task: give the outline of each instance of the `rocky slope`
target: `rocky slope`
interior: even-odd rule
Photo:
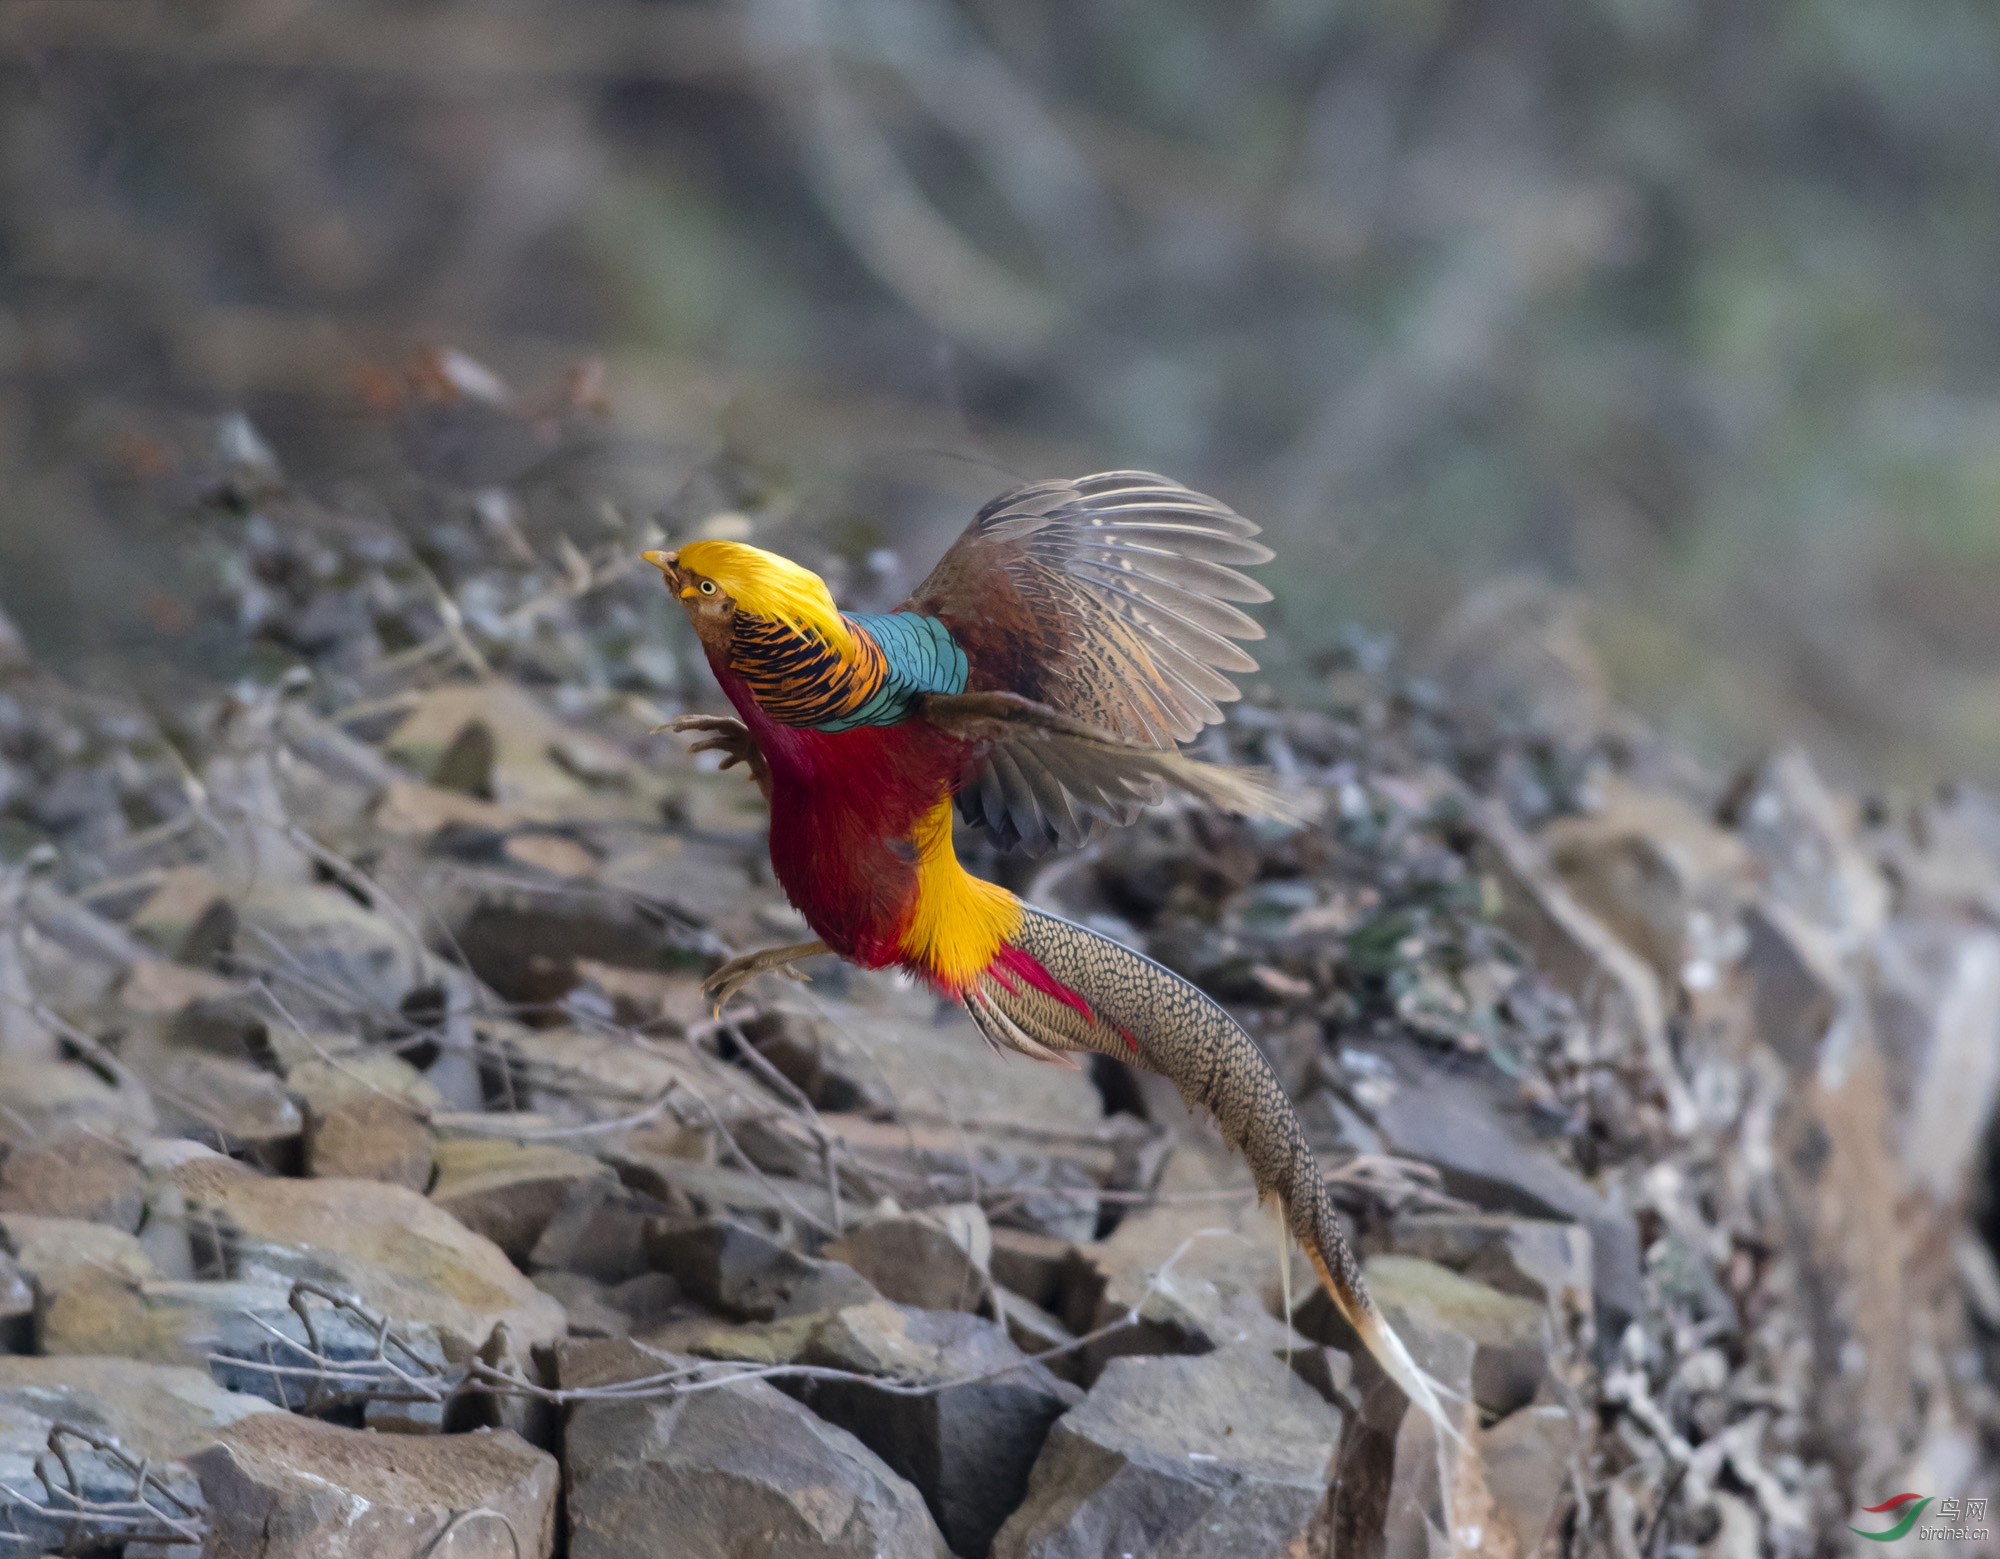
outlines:
[[[0,1548],[141,1555],[996,1555],[1797,1555],[1839,1551],[1855,1509],[1901,1489],[1989,1499],[1999,1443],[2000,1273],[1986,1238],[2000,1054],[2000,803],[1973,792],[1857,807],[1790,752],[1715,786],[1618,715],[1538,603],[1502,593],[1473,604],[1408,681],[1359,644],[1313,712],[1238,705],[1216,745],[1323,800],[1321,823],[1293,832],[1168,810],[1082,854],[1035,866],[985,860],[1027,896],[1141,946],[1229,1002],[1278,1065],[1317,1143],[1379,1299],[1426,1367],[1463,1398],[1463,1442],[1443,1445],[1360,1354],[1212,1131],[1152,1077],[1003,1060],[923,991],[826,962],[711,1015],[697,983],[726,954],[799,934],[767,871],[755,791],[650,732],[695,685],[636,608],[635,533],[541,571],[474,558],[417,612],[412,554],[298,507],[274,472],[236,472],[235,589],[301,558],[258,609],[294,625],[302,670],[191,706],[173,727],[40,674],[16,648],[0,685],[0,1231]],[[387,652],[368,603],[410,619],[412,646]]]

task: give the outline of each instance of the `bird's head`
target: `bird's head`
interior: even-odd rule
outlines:
[[[661,570],[668,587],[686,611],[705,648],[726,657],[738,612],[781,622],[803,635],[815,635],[834,645],[845,656],[852,653],[852,637],[822,578],[794,562],[746,544],[719,540],[697,540],[673,552],[651,551],[642,556]]]

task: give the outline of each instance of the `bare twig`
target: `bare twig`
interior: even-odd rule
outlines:
[[[501,1512],[486,1506],[454,1513],[446,1524],[425,1548],[421,1559],[431,1559],[442,1554],[455,1533],[477,1520],[491,1520],[500,1522],[508,1534],[516,1559],[521,1559],[523,1551],[520,1535],[513,1522]]]
[[[34,1470],[46,1497],[40,1502],[6,1484],[0,1484],[0,1492],[18,1508],[61,1523],[68,1531],[65,1547],[79,1546],[87,1537],[94,1544],[146,1542],[201,1546],[206,1534],[199,1510],[176,1494],[145,1459],[135,1458],[113,1440],[73,1425],[57,1423],[49,1431],[46,1451],[37,1459]],[[73,1450],[78,1445],[95,1452],[115,1473],[131,1478],[131,1493],[121,1500],[99,1500],[86,1495]]]

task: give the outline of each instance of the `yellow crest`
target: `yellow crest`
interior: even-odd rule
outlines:
[[[853,637],[820,576],[785,558],[742,543],[720,540],[697,540],[677,549],[678,564],[713,580],[736,602],[738,610],[785,623],[795,631],[816,635],[837,649],[845,660],[854,654]]]

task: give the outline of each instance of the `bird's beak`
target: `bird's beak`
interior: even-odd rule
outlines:
[[[657,550],[652,550],[641,554],[642,560],[651,563],[661,571],[670,590],[678,593],[679,585],[677,566],[677,553]]]

